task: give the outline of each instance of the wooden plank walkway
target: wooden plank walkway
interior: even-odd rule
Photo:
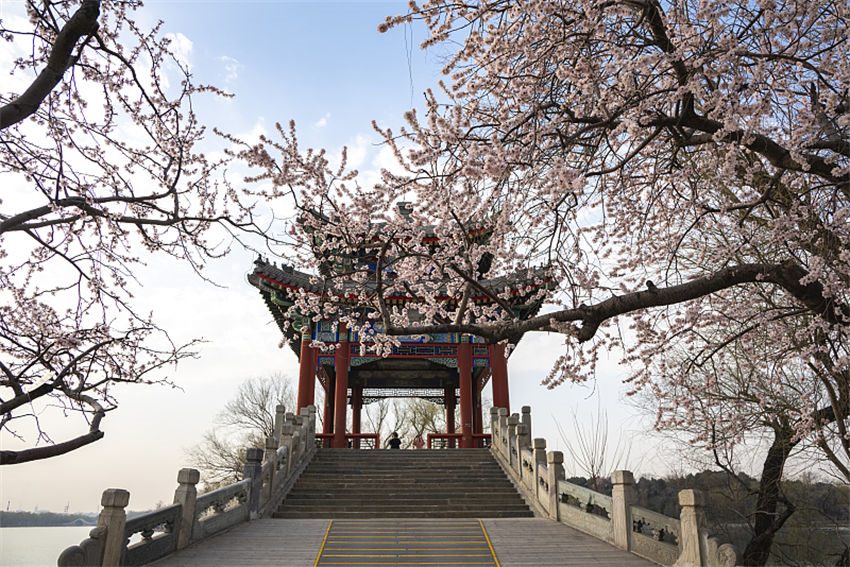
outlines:
[[[390,561],[355,562],[359,558],[349,558],[352,562],[345,565],[441,565],[487,565],[501,567],[650,567],[654,564],[559,523],[540,518],[506,518],[502,519],[464,520],[467,524],[459,527],[458,534],[475,535],[477,540],[468,542],[476,551],[485,549],[478,538],[486,532],[497,560],[485,557],[466,557],[464,563],[441,563],[439,558],[432,558],[433,562],[410,562],[406,558]],[[336,525],[336,536],[343,536],[342,531],[353,531],[357,528],[349,521],[337,520],[332,524],[327,520],[262,519],[235,527],[154,563],[155,567],[314,567],[318,565],[342,565],[345,558],[324,557],[324,549],[341,550],[346,546],[334,545],[345,540],[327,537]],[[403,523],[415,521],[407,519],[381,523],[372,530],[385,529],[389,522],[405,530]],[[404,547],[414,547],[411,541],[404,540]],[[424,527],[434,532],[438,525]],[[422,532],[424,542],[427,538],[429,532]]]

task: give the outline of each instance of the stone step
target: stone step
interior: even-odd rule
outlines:
[[[500,494],[487,494],[480,497],[464,497],[453,494],[417,495],[405,494],[378,495],[362,494],[352,494],[344,496],[322,496],[311,494],[294,494],[287,497],[286,502],[295,502],[307,504],[329,502],[342,502],[355,500],[367,502],[393,502],[406,501],[412,503],[419,503],[431,500],[437,500],[464,503],[521,501],[521,496],[505,492]]]
[[[334,474],[354,472],[359,472],[379,474],[397,474],[402,471],[407,472],[420,472],[424,474],[452,473],[459,474],[478,472],[490,474],[504,474],[500,468],[496,466],[466,466],[444,467],[429,467],[411,466],[407,467],[395,466],[382,467],[363,465],[329,466],[316,463],[315,468],[310,472],[321,472],[325,474]]]
[[[419,503],[408,503],[403,506],[396,502],[389,501],[385,502],[368,502],[361,500],[353,501],[331,502],[320,504],[313,503],[305,504],[301,501],[291,502],[279,507],[277,511],[297,510],[318,512],[324,510],[355,511],[361,511],[365,513],[371,511],[397,510],[406,512],[418,510],[424,511],[433,510],[459,510],[468,511],[472,510],[487,511],[510,510],[523,510],[528,508],[522,500],[513,500],[509,502],[469,502],[465,504],[459,504],[455,501],[447,500],[430,500]]]
[[[396,508],[380,508],[360,509],[355,507],[347,508],[281,508],[274,513],[280,515],[300,516],[310,514],[314,518],[321,518],[341,514],[355,514],[363,518],[378,517],[402,517],[417,514],[423,517],[439,517],[443,514],[449,514],[462,515],[468,517],[498,517],[504,515],[523,515],[528,510],[520,507],[495,509],[475,508],[456,508],[440,506],[433,507],[409,508],[404,509]]]
[[[391,487],[382,488],[378,487],[365,487],[360,483],[356,482],[346,483],[341,481],[333,483],[298,482],[293,489],[293,493],[303,490],[333,492],[337,494],[353,491],[357,492],[378,494],[390,488],[395,492],[432,492],[446,489],[457,492],[473,493],[477,491],[488,492],[493,489],[506,488],[505,483],[454,484],[448,483],[415,483],[399,482],[393,483]]]
[[[454,450],[446,451],[338,450],[319,450],[273,517],[285,518],[420,518],[529,517],[533,515],[487,449]]]
[[[366,513],[354,511],[330,511],[324,512],[319,515],[315,512],[307,511],[280,511],[273,513],[272,518],[308,519],[383,518],[498,518],[533,517],[533,513],[526,508],[525,510],[507,511],[487,511],[483,513],[444,510],[416,511],[404,513],[393,511],[380,512],[376,511]]]
[[[477,472],[466,474],[461,473],[447,474],[428,474],[417,472],[372,475],[367,472],[330,474],[314,471],[309,473],[304,473],[303,478],[318,481],[332,481],[339,478],[352,479],[372,479],[375,483],[393,481],[399,478],[419,482],[459,482],[468,483],[486,481],[505,481],[505,474],[484,474]]]
[[[360,491],[348,493],[331,492],[324,490],[294,491],[287,497],[287,501],[294,499],[324,499],[367,498],[406,498],[414,500],[419,500],[431,498],[450,498],[464,500],[473,500],[509,497],[519,498],[515,490],[506,488],[502,490],[492,490],[477,492],[440,490],[431,492],[416,492],[392,490],[388,491]]]

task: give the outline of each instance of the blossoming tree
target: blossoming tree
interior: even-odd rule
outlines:
[[[510,341],[527,331],[555,331],[564,335],[564,351],[545,383],[551,386],[591,378],[599,358],[620,352],[634,390],[650,388],[659,395],[658,427],[693,426],[695,443],[733,443],[748,432],[740,405],[704,398],[725,416],[713,422],[714,433],[699,427],[701,408],[684,382],[734,351],[770,365],[747,376],[749,401],[764,410],[758,425],[782,431],[781,443],[812,442],[842,475],[849,478],[850,339],[850,53],[847,34],[850,12],[846,2],[829,0],[730,2],[622,0],[433,2],[411,5],[409,14],[388,18],[381,30],[419,20],[431,30],[424,47],[447,46],[446,83],[427,93],[424,117],[411,110],[400,130],[375,126],[403,166],[401,171],[382,171],[380,183],[365,187],[347,167],[331,168],[324,151],[300,150],[294,126],[257,145],[243,145],[238,155],[253,166],[269,197],[291,192],[303,213],[292,229],[297,262],[315,267],[326,294],[307,296],[293,309],[336,316],[353,328],[377,327],[374,349],[385,349],[398,334],[457,332],[479,335],[492,342]],[[504,275],[525,269],[532,297],[554,307],[526,321],[515,317],[502,294],[479,306],[481,274]],[[763,538],[744,553],[746,564],[763,564],[776,526],[768,504],[757,530]],[[767,459],[759,496],[776,503],[776,487],[785,459]],[[785,402],[781,421],[770,410],[779,392]],[[406,297],[405,309],[391,307],[391,297]],[[713,391],[706,372],[700,388]]]
[[[0,183],[4,189],[0,209],[0,432],[26,442],[19,451],[4,443],[0,464],[18,463],[62,454],[101,439],[104,414],[116,406],[115,389],[118,384],[162,382],[165,369],[192,354],[193,344],[175,344],[150,316],[139,311],[133,300],[134,273],[152,253],[181,259],[199,271],[207,260],[227,252],[227,243],[253,233],[262,235],[249,209],[219,174],[222,162],[209,159],[197,148],[205,129],[192,110],[192,97],[203,92],[225,95],[215,88],[192,84],[187,66],[158,27],[143,30],[133,16],[141,2],[25,2],[27,19],[8,12],[0,24],[5,53],[14,54],[0,93]],[[54,439],[43,425],[45,409],[82,417],[84,430],[67,438]]]

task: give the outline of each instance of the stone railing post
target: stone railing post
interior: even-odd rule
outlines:
[[[499,446],[502,453],[505,458],[509,458],[509,451],[507,445],[507,430],[508,410],[505,408],[498,408],[498,420],[499,424],[498,428],[499,434]]]
[[[546,454],[546,440],[542,438],[534,438],[532,447],[534,459],[534,473],[536,477],[538,473],[537,470],[540,464],[546,463],[547,459]]]
[[[520,464],[519,462],[518,455],[516,459],[513,454],[516,447],[516,430],[519,420],[518,414],[513,414],[508,417],[508,432],[507,439],[508,443],[506,448],[507,452],[506,457],[510,466],[516,470],[518,470]]]
[[[173,502],[175,504],[181,504],[181,515],[176,536],[176,546],[178,550],[184,548],[189,544],[194,525],[197,490],[196,486],[200,479],[200,474],[198,470],[190,468],[184,468],[179,470],[177,478],[178,486],[175,492]]]
[[[312,443],[314,447],[314,441],[309,434],[311,422],[311,413],[309,408],[305,407],[300,410],[300,416],[302,419],[300,432],[303,450],[303,453],[309,453]]]
[[[262,479],[262,473],[263,449],[257,448],[248,448],[246,452],[246,461],[243,471],[243,478],[251,480],[248,501],[250,519],[256,519],[259,514]]]
[[[704,497],[702,491],[691,489],[686,489],[678,492],[678,499],[681,507],[680,514],[680,543],[681,554],[674,567],[703,567],[707,565],[701,532],[705,525],[704,506]]]
[[[277,405],[275,410],[274,427],[274,436],[280,445],[281,439],[282,429],[285,422],[285,414],[286,414],[284,405]]]
[[[491,443],[491,447],[497,447],[498,437],[499,439],[498,424],[498,407],[490,407],[490,421]]]
[[[299,442],[299,434],[296,417],[292,412],[287,412],[285,419],[285,423],[291,426],[290,447],[290,461],[297,461],[299,456],[300,443]]]
[[[274,493],[274,488],[278,466],[277,457],[278,444],[277,439],[273,436],[267,437],[265,445],[265,461],[269,471],[267,492],[264,496],[266,500],[270,499]]]
[[[546,451],[546,440],[543,438],[535,438],[533,441],[532,452],[533,450],[533,460],[532,483],[531,485],[534,496],[539,500],[539,492],[538,479],[540,475],[540,470],[547,460]]]
[[[286,447],[286,459],[287,475],[292,469],[292,463],[294,456],[292,448],[293,448],[293,425],[286,423],[282,426],[281,441],[281,446]]]
[[[529,438],[531,438],[532,432],[531,410],[531,406],[522,406],[521,413],[520,422],[527,426]]]
[[[626,470],[617,470],[612,473],[612,480],[613,488],[612,493],[613,507],[611,519],[612,523],[614,543],[618,547],[625,550],[631,549],[632,531],[632,523],[631,506],[635,504],[634,481],[633,473]]]
[[[103,567],[119,567],[126,545],[125,529],[126,517],[125,507],[129,504],[129,492],[122,489],[108,489],[103,492],[101,502],[102,508],[97,521],[97,526],[106,528],[106,534],[101,565]]]
[[[522,465],[523,451],[526,449],[530,448],[531,442],[527,426],[522,423],[517,424],[516,437],[516,445],[515,445],[519,467],[518,466],[520,478],[529,474],[529,472],[524,470]]]
[[[309,411],[309,425],[307,435],[307,441],[311,449],[315,447],[315,443],[316,421],[317,410],[315,405],[310,405],[306,407]]]
[[[559,518],[559,504],[558,485],[559,481],[565,480],[565,473],[563,465],[563,453],[559,451],[552,451],[547,454],[547,474],[548,496],[548,505],[550,518],[557,521]]]

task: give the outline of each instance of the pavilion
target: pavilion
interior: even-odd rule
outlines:
[[[349,441],[361,434],[361,413],[364,405],[384,398],[417,397],[444,405],[448,439],[458,439],[460,448],[479,447],[484,441],[481,398],[483,386],[491,379],[494,406],[510,408],[506,350],[506,343],[488,344],[480,337],[450,333],[397,337],[400,343],[389,356],[380,356],[361,348],[361,341],[368,344],[370,334],[381,330],[379,323],[373,322],[358,333],[347,329],[335,320],[315,320],[314,314],[293,313],[294,300],[300,294],[323,294],[322,276],[311,275],[287,266],[279,266],[259,257],[248,277],[249,283],[257,288],[281,331],[299,358],[300,366],[296,411],[314,403],[316,380],[324,390],[323,433],[335,449],[359,445],[359,441],[350,445]],[[471,298],[477,304],[493,304],[495,294],[503,294],[509,288],[509,304],[517,317],[524,319],[537,313],[541,305],[534,294],[544,280],[543,269],[527,274],[480,280],[481,287],[490,291]],[[310,347],[313,342],[337,346],[333,351]],[[456,431],[455,410],[460,405],[460,432]],[[351,431],[346,432],[348,406],[352,410]],[[391,299],[397,306],[405,303],[405,297],[395,297]],[[445,297],[447,303],[458,302],[457,298]]]

